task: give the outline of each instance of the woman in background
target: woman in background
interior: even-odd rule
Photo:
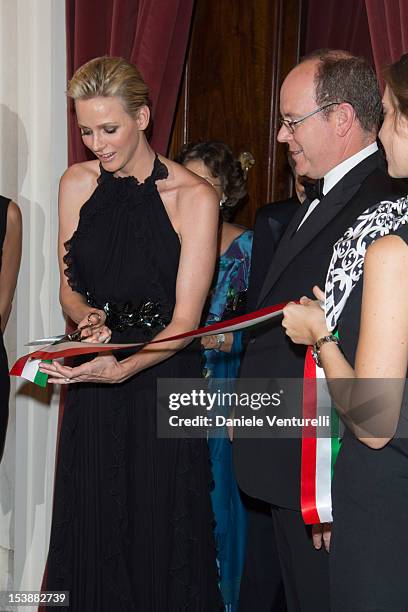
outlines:
[[[187,144],[176,159],[190,170],[208,181],[216,191],[220,202],[219,257],[206,315],[206,325],[238,316],[244,310],[249,277],[253,232],[228,222],[246,195],[246,182],[240,162],[235,160],[229,148],[223,142],[201,142],[193,144]],[[216,524],[215,533],[220,574],[220,586],[227,612],[237,612],[241,576],[244,560],[246,533],[246,512],[242,502],[233,471],[231,443],[225,430],[224,437],[217,427],[216,433],[210,431],[208,440],[214,485],[211,495]],[[204,375],[209,378],[229,380],[222,385],[224,391],[232,390],[239,368],[242,349],[242,332],[237,332],[204,337],[202,341],[204,352]]]
[[[0,462],[3,454],[7,429],[9,411],[8,407],[10,386],[7,357],[3,341],[3,336],[10,313],[20,265],[22,245],[22,223],[20,210],[14,202],[0,195]]]

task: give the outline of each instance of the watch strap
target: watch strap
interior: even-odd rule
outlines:
[[[312,351],[312,356],[315,362],[318,367],[322,367],[320,356],[320,350],[323,345],[327,343],[333,342],[337,345],[339,344],[338,337],[333,334],[329,334],[320,338],[313,344]]]

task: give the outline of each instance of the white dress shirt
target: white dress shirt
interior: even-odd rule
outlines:
[[[324,196],[353,168],[359,163],[377,151],[378,147],[376,142],[374,142],[339,164],[333,168],[324,176],[323,191]],[[306,213],[298,227],[298,231],[309,215],[310,215],[320,202],[320,200],[316,198],[310,203]]]

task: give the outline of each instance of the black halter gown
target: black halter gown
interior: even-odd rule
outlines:
[[[156,378],[201,377],[199,352],[187,348],[165,361],[140,373],[119,385],[79,384],[69,387],[60,437],[47,576],[47,590],[70,590],[70,609],[77,612],[108,612],[123,610],[146,612],[214,612],[221,609],[218,587],[209,492],[210,474],[206,440],[158,439],[156,432]],[[180,244],[156,187],[156,181],[165,180],[168,174],[166,166],[156,157],[151,176],[142,184],[132,177],[118,178],[102,169],[96,190],[82,208],[78,228],[67,245],[67,275],[72,288],[88,297],[90,303],[101,306],[109,302],[117,321],[111,325],[121,331],[114,331],[112,341],[135,342],[147,338],[143,326],[125,327],[122,315],[147,300],[157,304],[162,319],[169,320],[175,301],[175,286],[180,250]]]

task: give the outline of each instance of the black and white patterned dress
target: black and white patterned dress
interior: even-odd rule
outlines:
[[[358,612],[406,612],[408,608],[407,556],[408,546],[408,439],[396,436],[382,450],[374,450],[357,440],[350,431],[346,430],[335,467],[332,489],[334,522],[330,555],[331,612],[349,611]],[[377,239],[388,234],[398,235],[408,244],[408,197],[394,202],[382,202],[377,208],[369,209],[359,216],[356,222],[335,245],[326,285],[326,318],[329,329],[338,329],[342,351],[350,364],[354,365],[359,334],[364,273],[364,260],[367,248]],[[407,428],[407,413],[404,399],[397,432]]]

